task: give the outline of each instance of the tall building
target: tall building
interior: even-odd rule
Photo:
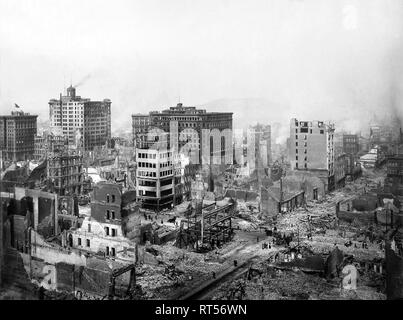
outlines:
[[[141,137],[146,137],[148,131],[151,124],[151,119],[149,115],[147,114],[133,114],[132,117],[132,134],[133,144],[135,147],[136,141],[136,139],[138,139]]]
[[[79,148],[83,147],[86,150],[93,150],[94,147],[104,145],[111,137],[111,102],[108,98],[101,101],[92,101],[87,98],[82,98],[76,95],[76,89],[71,86],[67,89],[67,96],[60,95],[60,99],[52,99],[49,101],[50,119],[50,124],[52,132],[57,134],[61,134],[67,137],[69,144]]]
[[[34,149],[34,138],[37,132],[37,115],[31,115],[22,111],[14,111],[9,115],[0,116],[0,149],[2,153],[3,160],[20,161],[31,159],[33,157]]]
[[[173,153],[166,149],[160,149],[152,143],[142,142],[137,145],[136,152],[137,165],[136,174],[136,194],[138,199],[142,202],[143,207],[156,210],[157,211],[164,208],[169,208],[175,204],[175,185],[179,182],[180,176],[177,176],[173,159]]]
[[[215,157],[221,157],[221,162],[231,162],[233,157],[232,148],[232,117],[233,113],[225,112],[208,112],[204,109],[198,109],[194,107],[183,106],[181,102],[177,106],[161,111],[153,111],[149,113],[148,118],[144,115],[132,115],[133,140],[144,138],[144,134],[148,132],[149,127],[161,129],[168,134],[167,141],[169,146],[171,137],[169,135],[173,126],[172,122],[177,122],[177,131],[172,138],[178,141],[178,147],[181,148],[186,145],[199,150],[199,163],[202,163],[202,148],[207,148],[203,151],[210,150],[210,156],[214,150],[219,149],[218,154],[214,154]],[[215,138],[213,134],[207,135],[203,137],[203,129],[213,130],[217,129],[221,137]],[[227,161],[223,157],[228,154],[231,160]],[[180,138],[186,135],[186,137]]]
[[[359,139],[358,135],[354,134],[343,134],[343,152],[347,154],[356,155],[359,151]]]
[[[48,157],[46,162],[47,168],[47,176],[48,180],[51,184],[51,189],[60,196],[71,195],[75,194],[80,195],[83,190],[84,177],[83,162],[83,156],[78,154],[69,154],[65,153]]]
[[[325,183],[329,192],[335,188],[334,176],[335,172],[334,139],[334,133],[335,129],[333,124],[326,124],[322,121],[298,121],[297,119],[293,118],[290,123],[289,153],[291,168],[293,170],[304,170],[318,173],[318,175]]]
[[[396,155],[388,157],[386,162],[387,172],[387,176],[385,179],[385,190],[392,193],[397,196],[403,196],[403,154],[396,154]]]
[[[258,153],[259,154],[261,163],[264,168],[266,168],[270,165],[272,161],[271,140],[271,125],[266,125],[258,124],[250,128],[254,130],[255,136],[255,141]]]

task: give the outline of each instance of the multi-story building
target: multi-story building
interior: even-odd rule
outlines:
[[[34,141],[34,150],[33,159],[38,161],[44,159],[48,155],[60,152],[64,150],[66,144],[66,140],[64,136],[59,135],[55,135],[51,133],[47,132],[43,132],[43,134],[35,136]]]
[[[387,176],[385,180],[385,190],[394,194],[398,196],[403,196],[403,154],[399,154],[397,155],[388,157],[386,161],[387,172]]]
[[[151,143],[142,142],[137,145],[136,152],[137,165],[136,174],[136,196],[142,203],[143,207],[159,211],[160,209],[173,207],[171,206],[175,204],[175,186],[180,182],[176,180],[181,176],[177,177],[174,162],[174,156],[171,151],[167,150],[166,148],[160,149]]]
[[[50,124],[52,132],[66,136],[70,145],[74,145],[77,148],[84,148],[84,150],[93,150],[94,147],[104,145],[111,137],[111,102],[108,98],[101,101],[92,101],[87,98],[82,98],[76,95],[76,89],[71,86],[67,89],[67,96],[60,95],[60,99],[52,99],[49,101],[50,115]]]
[[[151,124],[151,119],[149,114],[133,114],[132,117],[132,132],[133,146],[137,145],[136,144],[137,139],[144,139],[147,135],[149,128]]]
[[[213,149],[219,152],[213,156],[221,159],[221,163],[228,162],[232,162],[233,157],[232,148],[232,113],[224,112],[208,112],[204,109],[198,109],[195,107],[187,107],[182,105],[182,103],[178,103],[177,106],[161,111],[153,111],[149,113],[148,118],[144,115],[132,115],[133,126],[133,139],[144,139],[144,137],[150,127],[162,129],[166,133],[168,133],[167,140],[169,148],[171,140],[178,141],[178,148],[180,149],[186,145],[190,148],[197,149],[199,154],[198,158],[199,164],[205,161],[210,161],[210,158],[202,160],[203,151],[209,150],[212,157]],[[210,130],[218,129],[219,137],[216,137]],[[177,122],[177,131],[173,130],[173,122]],[[207,129],[209,133],[204,135],[203,129]],[[174,136],[169,136],[172,131]]]
[[[343,134],[343,152],[347,154],[356,155],[359,151],[359,139],[358,135],[354,134]]]
[[[37,132],[37,115],[31,115],[22,111],[14,111],[9,115],[0,116],[0,149],[2,153],[3,160],[20,161],[31,159],[34,153],[34,138]]]
[[[318,173],[318,175],[325,184],[328,191],[333,190],[335,186],[334,175],[335,171],[334,170],[335,159],[334,152],[334,124],[326,124],[322,121],[299,121],[293,117],[290,124],[289,157],[292,170],[305,170]]]
[[[345,186],[345,182],[349,163],[348,156],[347,154],[343,153],[338,155],[335,158],[335,186],[337,187],[341,187]]]
[[[47,176],[48,180],[51,184],[52,191],[62,196],[75,194],[80,195],[83,190],[84,177],[83,162],[83,156],[78,154],[72,154],[64,153],[47,157]]]
[[[191,179],[195,174],[200,164],[210,164],[212,160],[214,164],[231,164],[233,159],[232,146],[232,113],[209,112],[193,107],[184,107],[180,102],[177,106],[160,112],[156,111],[150,112],[148,116],[142,115],[133,115],[133,140],[136,146],[137,167],[136,172],[136,186],[138,198],[142,200],[143,206],[157,210],[180,203],[183,198],[190,196]],[[147,134],[150,128],[161,130],[164,134],[158,146],[148,140]],[[164,148],[160,148],[163,141],[167,141]]]
[[[124,236],[122,226],[122,217],[121,213],[122,203],[122,191],[120,186],[116,184],[104,182],[100,182],[95,186],[91,196],[91,214],[84,219],[82,225],[78,228],[71,228],[68,233],[68,240],[71,247],[98,254],[107,258],[129,260],[135,263],[135,248],[136,244]],[[132,251],[131,256],[129,251]]]
[[[255,136],[255,141],[257,144],[259,154],[262,164],[263,167],[266,168],[270,165],[272,161],[271,146],[271,126],[269,125],[264,125],[258,124],[250,128],[254,130]]]

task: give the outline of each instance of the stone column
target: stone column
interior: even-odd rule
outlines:
[[[39,222],[39,211],[38,207],[39,205],[39,201],[38,196],[34,195],[33,196],[33,204],[34,222],[34,230],[37,231],[37,229]]]
[[[58,233],[58,196],[59,195],[55,194],[54,201],[54,232],[56,236]],[[73,209],[74,211],[74,208]]]

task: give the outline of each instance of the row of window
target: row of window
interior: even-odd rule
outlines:
[[[110,236],[115,237],[117,236],[117,229],[113,228],[105,227],[105,230],[106,236]]]
[[[305,156],[304,161],[307,161],[307,157],[306,158]],[[296,160],[298,160],[298,156],[296,156]]]
[[[138,167],[151,168],[156,168],[156,164],[154,163],[142,162],[138,162]]]
[[[114,203],[116,199],[115,200],[115,196],[113,193],[111,197],[111,202]],[[110,196],[108,193],[106,197],[106,202],[109,203],[110,201]]]
[[[78,244],[77,242],[78,246],[82,246],[82,239],[80,238],[78,238]],[[86,239],[86,246],[89,247],[90,247],[90,239]]]
[[[154,177],[155,179],[156,175],[156,172],[140,171],[138,171],[138,176],[143,177]]]
[[[139,153],[138,153],[138,158],[147,159],[156,159],[156,154]]]
[[[114,220],[115,218],[115,211],[111,210],[106,210],[106,219],[109,220]]]
[[[111,248],[107,246],[106,249],[106,255],[109,256],[109,255],[112,256],[116,256],[116,249],[112,247]],[[86,247],[90,248],[91,242],[90,244],[90,239],[86,239]],[[82,246],[82,239],[80,238],[78,238],[78,246]]]

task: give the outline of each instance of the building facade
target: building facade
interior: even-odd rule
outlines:
[[[359,151],[359,139],[358,135],[354,134],[343,134],[343,153],[354,155],[356,155]]]
[[[47,158],[47,177],[53,189],[53,191],[61,196],[72,195],[74,194],[81,195],[83,191],[84,176],[83,161],[83,156],[78,154],[69,154],[66,153],[62,154],[54,155]]]
[[[387,172],[387,176],[385,180],[385,190],[392,193],[397,196],[403,196],[403,154],[398,154],[387,158],[386,162]]]
[[[91,196],[91,215],[85,218],[82,224],[79,228],[73,228],[69,230],[68,240],[71,247],[98,254],[107,258],[115,259],[118,258],[135,262],[135,248],[136,244],[131,241],[124,236],[122,226],[122,218],[121,214],[122,196],[121,187],[116,184],[104,182],[100,182],[95,186]],[[131,250],[134,254],[129,254]]]
[[[22,111],[14,111],[9,115],[0,116],[0,149],[2,152],[2,156],[3,160],[22,161],[32,159],[34,152],[34,138],[37,133],[37,115],[31,115]]]
[[[255,154],[260,156],[261,164],[264,168],[266,168],[270,166],[272,162],[271,138],[271,127],[272,126],[268,125],[257,124],[257,125],[251,127],[255,134],[255,142],[257,145],[258,150],[258,154]]]
[[[84,150],[92,150],[96,146],[105,145],[111,137],[111,102],[108,98],[101,101],[92,101],[87,98],[82,98],[76,95],[76,89],[71,86],[67,89],[67,96],[60,95],[60,99],[52,99],[49,101],[50,119],[50,125],[53,133],[66,136],[69,144],[79,148],[84,148]]]
[[[158,211],[164,208],[170,208],[176,203],[175,196],[175,186],[181,182],[177,180],[181,178],[176,171],[172,152],[165,149],[160,150],[157,148],[153,148],[150,144],[142,143],[136,149],[137,168],[136,169],[136,193],[137,199],[141,201],[143,207]]]
[[[151,119],[149,115],[150,114],[133,114],[132,117],[132,138],[133,146],[137,145],[136,144],[137,139],[143,139],[146,137],[150,127],[151,123]]]
[[[233,157],[232,148],[232,117],[233,113],[223,112],[208,112],[204,109],[198,109],[194,107],[183,106],[181,102],[177,106],[161,111],[153,111],[149,113],[148,118],[144,115],[132,115],[132,124],[133,140],[139,139],[143,139],[150,128],[157,128],[162,130],[168,134],[167,139],[168,147],[171,147],[171,141],[177,141],[179,150],[189,154],[189,149],[198,150],[198,165],[203,162],[202,157],[203,151],[208,154],[213,152],[214,149],[218,152],[212,156],[220,158],[221,163],[228,162],[232,162]],[[211,162],[209,157],[203,161]],[[230,160],[226,159],[224,155],[228,155]],[[212,132],[215,128],[219,131]],[[203,128],[208,130],[203,132]]]
[[[349,164],[348,155],[344,153],[337,155],[335,161],[335,185],[337,188],[345,186],[346,176]]]
[[[317,172],[323,171],[320,175],[322,178],[325,173],[326,178],[324,182],[326,183],[328,191],[335,189],[335,182],[334,178],[335,170],[334,134],[335,129],[333,124],[326,124],[322,121],[299,121],[293,117],[290,124],[289,155],[291,170],[303,170]]]

